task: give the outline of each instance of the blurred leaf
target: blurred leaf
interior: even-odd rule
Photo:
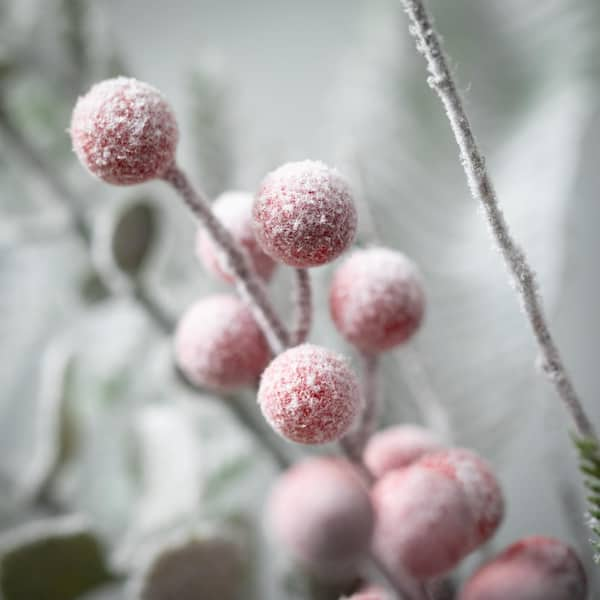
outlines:
[[[176,542],[157,551],[148,562],[146,568],[138,575],[132,583],[133,592],[130,596],[138,600],[231,600],[241,598],[240,593],[243,585],[244,561],[242,550],[238,544],[229,539],[217,535],[193,537]]]
[[[5,600],[74,600],[83,593],[107,581],[111,578],[102,555],[102,548],[94,535],[78,517],[68,517],[31,523],[17,530],[4,534],[0,541],[1,554],[0,559],[0,589]]]
[[[123,271],[131,276],[135,276],[143,269],[152,250],[158,233],[159,216],[157,206],[153,203],[142,199],[137,200],[126,206],[124,210],[117,217],[112,234],[112,254],[116,265]]]

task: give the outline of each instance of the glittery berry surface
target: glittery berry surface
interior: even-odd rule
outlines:
[[[496,558],[479,569],[465,585],[460,595],[460,600],[585,600],[587,596],[587,582],[584,570],[577,556],[571,547],[559,541],[548,537],[532,536],[519,541],[508,548]]]
[[[294,267],[315,267],[332,261],[348,248],[354,239],[357,225],[357,214],[348,184],[338,171],[328,167],[323,162],[306,160],[306,161],[287,163],[266,176],[256,196],[253,213],[255,231],[260,244],[267,253],[275,259]]]
[[[379,352],[387,350],[408,340],[418,328],[423,318],[425,309],[425,298],[419,274],[414,264],[401,253],[387,248],[376,247],[356,251],[335,271],[330,290],[330,311],[336,327],[347,340],[361,350],[369,352]]]
[[[305,444],[320,444],[338,440],[348,431],[357,416],[361,403],[359,385],[356,376],[343,357],[327,349],[309,344],[305,344],[290,349],[275,358],[263,373],[258,394],[258,401],[265,418],[276,431],[289,440]]]
[[[190,380],[197,385],[211,387],[217,389],[230,389],[250,384],[256,381],[269,360],[270,352],[267,343],[250,310],[235,296],[220,294],[202,299],[190,307],[183,315],[177,327],[175,338],[175,356],[178,365]]]
[[[130,185],[161,177],[173,163],[178,139],[178,129],[174,114],[160,92],[154,87],[131,78],[120,77],[102,81],[91,88],[84,96],[80,97],[73,111],[70,130],[74,150],[82,164],[94,175],[109,183],[119,185]]]
[[[252,210],[254,199],[250,193],[239,191],[230,191],[222,194],[216,199],[212,206],[214,214],[229,231],[234,239],[246,252],[255,271],[262,280],[267,281],[271,278],[276,266],[275,261],[262,250],[254,234],[252,222]],[[204,227],[200,226],[198,230],[196,248],[196,253],[204,265],[210,272],[226,282],[233,282],[234,278],[228,271],[222,255],[208,234]]]

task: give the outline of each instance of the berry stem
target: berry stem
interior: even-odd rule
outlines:
[[[312,301],[312,291],[309,273],[307,269],[297,268],[295,271],[295,295],[294,299],[295,309],[295,321],[291,336],[291,340],[290,345],[293,346],[301,344],[305,342],[308,336],[312,323],[312,312],[313,308]]]
[[[281,353],[289,345],[289,335],[270,302],[263,285],[254,273],[244,253],[238,246],[228,231],[214,215],[205,196],[195,189],[184,172],[174,164],[167,171],[163,176],[163,180],[172,185],[195,215],[200,219],[213,241],[224,253],[228,267],[235,276],[238,293],[250,308],[266,338],[274,355]]]
[[[493,235],[512,278],[540,351],[544,370],[571,418],[577,434],[583,438],[597,439],[594,428],[581,403],[548,326],[542,306],[534,271],[529,264],[523,251],[512,236],[500,206],[482,153],[478,146],[438,36],[422,0],[401,0],[410,21],[410,32],[415,37],[417,49],[425,58],[429,72],[428,83],[439,97],[444,107],[460,152],[460,158],[472,196],[482,204]]]

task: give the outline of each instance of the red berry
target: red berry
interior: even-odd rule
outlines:
[[[467,499],[473,519],[473,528],[470,548],[474,549],[489,539],[496,530],[504,515],[504,502],[502,492],[489,464],[473,452],[466,449],[449,449],[425,455],[417,464],[421,467],[445,474],[459,483]]]
[[[273,259],[263,252],[255,237],[252,224],[252,208],[254,200],[251,193],[232,191],[221,194],[212,206],[214,214],[229,231],[234,239],[246,252],[257,275],[265,281],[270,279],[274,271],[276,264]],[[196,253],[207,269],[215,275],[225,281],[230,283],[234,282],[234,277],[228,270],[221,254],[204,227],[200,226],[197,235]]]
[[[305,460],[289,469],[279,478],[271,493],[268,504],[268,523],[275,538],[299,561],[319,575],[336,579],[350,574],[358,561],[369,547],[373,528],[373,512],[367,488],[351,463],[341,459],[326,457]]]
[[[363,458],[367,467],[376,478],[380,478],[386,473],[391,470],[407,467],[427,453],[441,450],[443,445],[434,433],[424,428],[414,425],[400,425],[385,429],[374,434],[370,439],[365,449]]]
[[[73,111],[70,132],[74,150],[82,164],[93,174],[106,182],[118,185],[130,185],[161,177],[173,163],[178,139],[178,130],[176,120],[171,108],[157,89],[145,83],[130,78],[118,77],[95,84],[85,95],[79,98]]]
[[[374,552],[390,572],[406,572],[417,579],[426,579],[443,573],[454,567],[470,550],[471,534],[473,519],[468,502],[463,491],[456,481],[444,474],[420,467],[418,462],[407,468],[386,473],[373,487],[372,496],[376,517],[373,545]]]
[[[360,409],[361,401],[357,378],[343,357],[327,349],[309,344],[304,344],[290,349],[276,357],[265,370],[262,376],[258,393],[258,401],[265,418],[279,434],[292,441],[305,444],[320,444],[338,440],[350,429]]]
[[[385,248],[376,247],[356,251],[336,270],[330,289],[330,311],[336,327],[349,342],[364,351],[374,353],[385,351],[406,341],[415,333],[422,321],[425,308],[425,298],[420,276],[414,264],[400,252]]]
[[[253,212],[255,232],[262,247],[273,258],[291,266],[304,268],[318,266],[332,261],[349,247],[355,236],[357,221],[356,211],[348,184],[337,171],[318,161],[306,161],[287,163],[267,175],[263,181],[256,197]]]
[[[184,373],[194,384],[219,389],[230,389],[254,383],[270,359],[269,347],[249,308],[234,296],[223,294],[204,298],[190,307],[180,319],[175,335],[175,354],[177,363]]]
[[[534,536],[522,540],[512,545],[496,558],[479,569],[466,584],[460,595],[460,600],[584,600],[587,596],[587,583],[584,570],[574,550],[566,544],[551,538]]]

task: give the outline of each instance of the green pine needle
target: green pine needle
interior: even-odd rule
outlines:
[[[597,563],[600,563],[600,449],[597,441],[589,438],[580,438],[573,434],[573,441],[577,449],[579,456],[580,469],[584,476],[584,485],[590,493],[587,497],[588,513],[588,524],[595,536],[590,540],[596,553],[594,558]]]

